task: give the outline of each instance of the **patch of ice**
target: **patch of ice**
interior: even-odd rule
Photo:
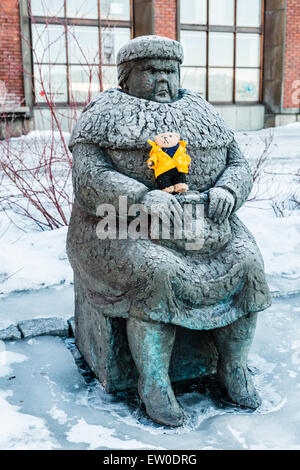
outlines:
[[[229,431],[231,432],[233,436],[242,446],[242,448],[247,449],[248,447],[248,446],[245,439],[242,435],[242,433],[235,429],[229,424],[228,427]]]

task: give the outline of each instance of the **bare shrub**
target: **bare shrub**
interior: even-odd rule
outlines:
[[[269,191],[274,182],[274,178],[266,178],[265,170],[273,151],[276,146],[274,142],[274,133],[272,129],[269,129],[263,136],[258,138],[256,134],[254,138],[246,132],[242,134],[243,140],[241,144],[241,148],[250,165],[254,184],[251,194],[247,201],[248,202],[254,202],[270,200]]]
[[[0,119],[5,130],[5,139],[0,142],[0,210],[4,211],[14,224],[18,225],[18,220],[20,215],[32,222],[35,227],[41,230],[57,229],[68,224],[72,203],[72,195],[71,174],[72,164],[71,155],[68,149],[68,133],[63,131],[62,122],[67,116],[69,133],[78,118],[82,108],[91,100],[93,89],[93,80],[96,68],[91,65],[86,53],[71,26],[58,16],[50,17],[48,22],[37,25],[35,17],[31,13],[29,1],[29,15],[38,48],[38,53],[23,35],[22,39],[31,49],[35,70],[34,76],[25,70],[31,81],[33,95],[39,93],[45,103],[39,106],[41,110],[46,109],[49,120],[47,124],[49,131],[35,132],[19,139],[12,139],[11,127],[14,111],[21,104],[16,102],[9,102],[10,116],[7,112],[8,104],[6,93],[2,89],[1,96]],[[43,38],[52,24],[62,26],[62,35],[68,35],[81,53],[80,67],[87,71],[88,78],[84,85],[84,100],[79,107],[71,85],[68,89],[68,106],[64,108],[57,103],[55,94],[56,90],[51,80],[51,72],[57,63],[48,60],[51,54],[50,48],[54,48],[59,54],[59,35],[43,49]],[[91,63],[98,63],[98,72],[102,66],[101,58],[98,53],[92,58]],[[102,77],[99,73],[99,91],[103,91]],[[37,103],[34,108],[40,109]]]
[[[68,219],[72,201],[70,178],[72,165],[70,156],[66,148],[66,139],[64,135],[62,140],[60,133],[51,132],[40,134],[35,138],[8,139],[0,144],[0,172],[2,172],[2,181],[0,195],[0,205],[2,210],[22,215],[30,219],[41,229],[54,229],[68,224]]]
[[[296,210],[300,210],[300,170],[286,172],[276,169],[276,158],[273,158],[273,153],[276,149],[277,145],[274,141],[274,130],[271,129],[261,134],[256,134],[252,138],[251,134],[245,133],[241,134],[241,146],[242,150],[250,164],[254,183],[252,192],[247,201],[249,203],[255,203],[262,202],[267,203],[267,207],[271,207],[276,217],[285,217],[290,215]]]

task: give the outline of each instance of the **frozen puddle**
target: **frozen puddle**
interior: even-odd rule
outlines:
[[[29,291],[17,292],[19,293],[14,292],[6,296],[0,297],[0,329],[3,329],[14,323],[29,319],[45,317],[61,317],[65,319],[68,319],[74,315],[74,286],[59,286],[57,287],[47,288]]]
[[[213,386],[203,387],[198,394],[196,385],[190,386],[187,392],[177,395],[186,412],[186,423],[182,428],[173,430],[151,423],[144,414],[135,393],[125,393],[115,396],[107,394],[95,379],[80,368],[80,360],[76,365],[73,357],[74,347],[71,341],[53,337],[42,337],[10,343],[0,343],[0,449],[300,449],[300,386],[299,375],[300,353],[300,323],[299,314],[300,296],[277,300],[267,312],[260,314],[257,332],[250,357],[250,365],[254,380],[263,398],[263,405],[259,410],[252,412],[240,409],[224,402],[218,403]]]

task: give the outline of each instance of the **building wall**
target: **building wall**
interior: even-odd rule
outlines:
[[[243,106],[236,109],[234,106],[218,106],[219,110],[229,124],[236,129],[256,129],[265,126],[281,125],[289,122],[300,121],[300,0],[265,0],[265,34],[264,57],[264,83],[263,81],[265,113],[263,105],[253,106]],[[19,119],[23,131],[22,119],[31,117],[26,114],[24,105],[31,110],[32,102],[31,83],[25,78],[25,86],[23,82],[22,57],[20,23],[19,0],[0,0],[0,111],[3,111],[4,97],[6,92],[6,105],[20,106],[19,111],[14,112],[13,119]],[[177,0],[134,0],[135,23],[135,34],[155,34],[177,39]],[[24,67],[30,71],[30,47],[26,54],[26,44],[23,40]],[[24,25],[30,29],[26,22],[24,23],[22,10],[22,29],[24,33]],[[26,93],[26,103],[24,103],[24,86]],[[0,139],[2,134],[0,121]],[[24,0],[20,5],[26,5]],[[266,121],[263,125],[263,116]]]
[[[266,106],[266,113],[271,119],[270,125],[274,125],[274,115],[281,112],[282,98],[282,82],[284,70],[284,55],[285,33],[285,0],[265,0],[265,7],[264,30],[264,66],[263,89],[263,101]]]
[[[284,108],[300,108],[300,0],[287,0],[286,18],[285,53],[284,87]]]
[[[177,0],[153,0],[154,6],[154,34],[168,37],[172,39],[176,39],[177,33]]]
[[[0,3],[0,80],[2,100],[2,106],[4,96],[5,94],[5,104],[10,105],[21,105],[24,99],[22,60],[21,40],[20,29],[20,25],[19,4],[18,0],[1,0]]]

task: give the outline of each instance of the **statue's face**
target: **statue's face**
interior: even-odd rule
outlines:
[[[175,60],[161,59],[146,59],[137,62],[127,79],[125,88],[128,93],[137,97],[163,103],[167,103],[176,99],[178,95],[179,83],[179,62]]]

